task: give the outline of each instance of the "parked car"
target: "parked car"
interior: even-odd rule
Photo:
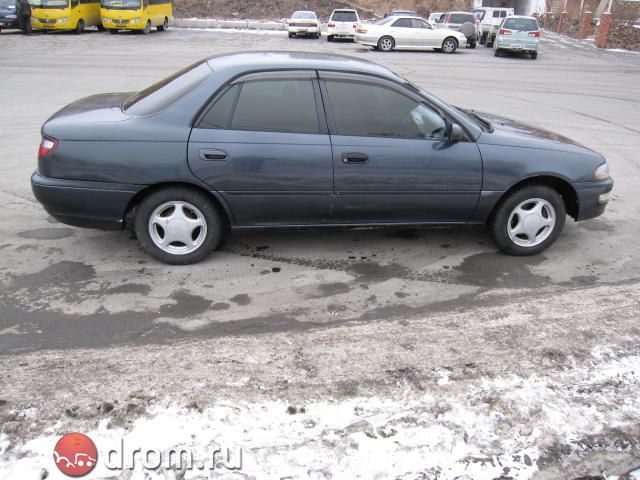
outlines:
[[[446,53],[454,53],[458,47],[466,46],[466,36],[460,32],[444,28],[436,28],[420,17],[389,17],[374,24],[359,24],[357,30],[357,41],[361,44],[386,52],[405,49],[410,50],[436,49]]]
[[[288,36],[291,38],[297,35],[312,36],[319,39],[321,35],[320,27],[320,23],[314,11],[295,11],[288,21]]]
[[[493,46],[495,56],[499,56],[504,52],[521,52],[530,54],[532,60],[537,58],[541,33],[537,19],[535,17],[523,16],[512,16],[504,19],[499,29]]]
[[[359,18],[356,10],[348,9],[337,9],[332,12],[327,27],[327,40],[332,41],[337,38],[355,40],[357,23],[359,23]]]
[[[18,0],[0,0],[0,31],[3,29],[17,29],[21,28],[20,22],[17,14],[18,8]]]
[[[133,228],[141,246],[154,257],[172,265],[198,262],[215,250],[225,229],[318,227],[487,224],[498,246],[508,254],[533,255],[552,245],[562,231],[567,213],[578,221],[603,214],[613,185],[605,157],[558,134],[500,117],[452,107],[381,65],[352,57],[295,52],[248,52],[215,56],[184,69],[138,93],[113,93],[86,97],[65,107],[43,123],[37,170],[31,178],[34,195],[54,218],[72,225],[108,229]]]
[[[448,12],[442,15],[438,23],[439,26],[450,29],[462,32],[466,36],[467,44],[470,48],[476,48],[479,37],[478,23],[474,14],[469,12]]]
[[[487,46],[491,46],[500,25],[505,18],[514,15],[514,8],[508,8],[479,7],[472,10],[479,22],[480,43]]]
[[[399,10],[391,10],[384,15],[384,19],[385,18],[392,16],[417,16],[417,12],[410,10],[401,10],[397,9]]]
[[[438,24],[440,20],[444,14],[443,12],[432,12],[427,19],[427,21],[433,25],[434,24]]]

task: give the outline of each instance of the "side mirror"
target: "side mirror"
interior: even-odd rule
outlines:
[[[456,143],[464,140],[464,131],[460,125],[455,123],[451,123],[449,127],[448,137],[450,143]]]

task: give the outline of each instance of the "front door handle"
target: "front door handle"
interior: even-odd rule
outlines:
[[[226,151],[215,149],[200,149],[200,159],[206,161],[224,161],[228,159],[228,154]]]
[[[363,153],[359,153],[355,152],[356,153],[348,153],[344,154],[343,158],[343,162],[347,164],[363,164],[368,163],[369,159],[367,155]]]

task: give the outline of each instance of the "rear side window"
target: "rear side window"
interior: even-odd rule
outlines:
[[[293,133],[316,134],[320,132],[312,81],[308,79],[265,79],[263,80],[253,80],[230,88],[223,96],[218,99],[199,124],[199,128],[227,128],[236,130],[267,131]]]
[[[411,19],[399,19],[391,26],[398,28],[413,28],[413,25]]]
[[[473,15],[471,14],[451,14],[449,22],[452,23],[456,24],[460,24],[468,22],[473,22]]]
[[[357,22],[358,18],[356,12],[346,11],[335,11],[330,19],[335,22]]]
[[[210,77],[213,72],[205,60],[204,60],[179,71],[172,75],[143,90],[124,102],[123,107],[124,111],[135,116],[147,116],[160,112]]]
[[[326,83],[335,123],[337,135],[383,137],[417,139],[442,139],[446,130],[444,120],[437,112],[423,104],[414,100],[391,88],[374,84],[354,81],[340,80],[327,80]]]
[[[539,30],[539,27],[537,21],[533,19],[513,18],[507,18],[503,23],[502,28],[519,31],[535,31]]]

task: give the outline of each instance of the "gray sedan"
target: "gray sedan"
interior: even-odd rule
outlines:
[[[133,228],[144,250],[163,262],[184,265],[202,260],[216,248],[225,229],[487,224],[499,248],[513,255],[530,255],[544,250],[560,236],[567,214],[578,221],[603,214],[613,185],[603,156],[556,134],[496,116],[455,108],[441,101],[380,65],[344,56],[278,52],[254,52],[216,56],[192,65],[140,92],[97,95],[74,102],[55,114],[43,125],[37,172],[32,176],[32,189],[49,214],[70,225],[107,229]]]

